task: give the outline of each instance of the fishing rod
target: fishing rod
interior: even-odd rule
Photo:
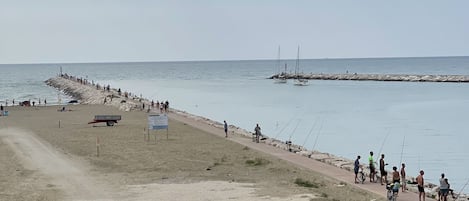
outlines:
[[[303,144],[302,147],[304,147],[311,134],[313,130],[316,126],[319,119],[319,117],[317,118],[316,119],[313,125],[314,126],[310,129],[309,133],[305,139]]]
[[[294,117],[290,119],[288,123],[287,121],[287,124],[276,134],[274,138],[277,139],[278,139],[278,137],[284,130],[294,119]]]
[[[401,155],[400,157],[400,161],[399,165],[402,164],[403,152],[404,150],[405,136],[404,136],[402,144]]]
[[[458,199],[464,189],[468,184],[469,182],[469,178],[458,194],[455,199],[456,201]]]
[[[324,122],[323,120],[321,124],[321,125],[318,131],[318,135],[317,135],[313,146],[312,151],[314,151],[318,140],[318,138],[322,130],[322,129]]]
[[[296,126],[293,130],[289,137],[289,140],[287,140],[291,142],[291,139],[294,134],[296,130],[299,125],[300,121],[301,123],[301,118],[300,120],[299,118]]]
[[[378,154],[380,155],[383,153],[381,153],[387,138],[388,138],[388,137],[390,133],[390,129],[389,129],[387,134],[384,139],[382,143],[379,151]]]
[[[296,130],[299,125],[299,123],[302,121],[299,119],[296,126],[292,132],[290,136],[288,141],[286,141],[287,147],[288,145],[288,149],[291,153],[292,151],[291,147],[292,143],[291,139]]]

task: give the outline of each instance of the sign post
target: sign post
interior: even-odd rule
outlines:
[[[168,131],[168,118],[166,114],[151,114],[149,115],[148,116],[148,124],[149,128],[147,129],[155,130],[166,129],[167,133],[167,139],[169,138]],[[156,134],[155,136],[155,141],[156,139]]]

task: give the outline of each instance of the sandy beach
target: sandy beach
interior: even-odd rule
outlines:
[[[1,200],[247,200],[384,200],[381,196],[360,189],[337,180],[292,164],[213,134],[206,132],[170,118],[167,140],[165,131],[152,131],[150,141],[145,140],[147,113],[140,111],[123,112],[114,107],[101,105],[75,105],[66,107],[68,111],[58,112],[59,106],[39,107],[9,107],[9,116],[0,118],[1,155],[0,156]],[[109,127],[102,123],[94,125],[86,124],[97,114],[115,114],[122,115],[122,120],[115,126]],[[100,151],[98,158],[96,144],[99,137]],[[231,134],[230,138],[245,138],[244,136]],[[313,187],[304,187],[305,183]]]

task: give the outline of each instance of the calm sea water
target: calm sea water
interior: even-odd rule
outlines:
[[[309,86],[302,87],[294,86],[291,81],[287,84],[275,84],[267,78],[278,71],[277,61],[214,61],[180,62],[116,63],[82,64],[56,64],[0,65],[0,103],[5,105],[5,100],[35,100],[47,98],[48,103],[58,104],[59,96],[63,103],[70,98],[45,85],[43,81],[58,74],[60,65],[64,72],[135,93],[151,100],[168,101],[172,107],[221,122],[225,120],[230,123],[252,131],[256,123],[260,124],[264,134],[283,140],[291,140],[295,143],[313,149],[353,159],[358,155],[362,157],[365,164],[369,151],[374,151],[376,158],[379,153],[384,153],[390,169],[402,162],[406,163],[408,176],[417,176],[419,169],[425,170],[427,181],[437,183],[440,173],[445,172],[455,190],[459,192],[469,178],[466,169],[469,164],[469,152],[466,148],[469,126],[466,116],[469,112],[469,83],[423,83],[401,82],[345,81],[311,81]],[[443,58],[409,58],[300,60],[300,71],[319,73],[348,73],[444,74],[469,75],[469,57],[445,57]],[[281,61],[289,66],[288,71],[293,71],[294,60]]]

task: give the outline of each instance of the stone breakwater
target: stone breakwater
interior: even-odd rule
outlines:
[[[469,75],[418,75],[396,74],[359,74],[355,73],[337,74],[299,74],[281,73],[269,77],[269,79],[275,79],[281,77],[288,79],[302,79],[325,80],[345,80],[368,81],[394,81],[417,82],[469,82]]]
[[[80,100],[80,104],[102,104],[114,106],[123,111],[128,111],[133,110],[140,109],[142,104],[134,98],[127,98],[118,94],[117,90],[113,89],[108,91],[109,90],[103,90],[97,89],[96,85],[79,82],[77,78],[71,77],[66,78],[62,77],[55,77],[49,79],[45,81],[47,85],[51,86],[74,98],[75,99]]]
[[[46,83],[50,86],[62,91],[66,94],[76,99],[80,100],[80,104],[103,104],[113,106],[123,111],[142,110],[142,104],[147,104],[148,107],[151,103],[148,99],[134,97],[126,97],[119,94],[118,90],[114,89],[105,90],[88,83],[84,83],[73,77],[55,77],[47,80]],[[263,140],[260,142],[271,146],[298,154],[330,165],[350,171],[351,179],[353,178],[354,161],[346,158],[340,157],[327,153],[323,153],[316,150],[309,150],[301,146],[293,144],[289,145],[284,141],[264,136]],[[172,108],[167,111],[220,129],[224,127],[223,123],[212,120],[204,117],[191,114],[177,109]],[[251,138],[253,133],[239,127],[230,124],[229,130],[235,134]],[[437,185],[429,183],[425,183],[425,190],[428,197],[433,197],[437,195]],[[409,191],[417,192],[417,188],[415,184],[407,184]],[[467,200],[466,195],[461,195],[459,200]],[[415,181],[414,177],[408,177],[406,181]],[[364,172],[368,176],[370,170],[365,168]]]

